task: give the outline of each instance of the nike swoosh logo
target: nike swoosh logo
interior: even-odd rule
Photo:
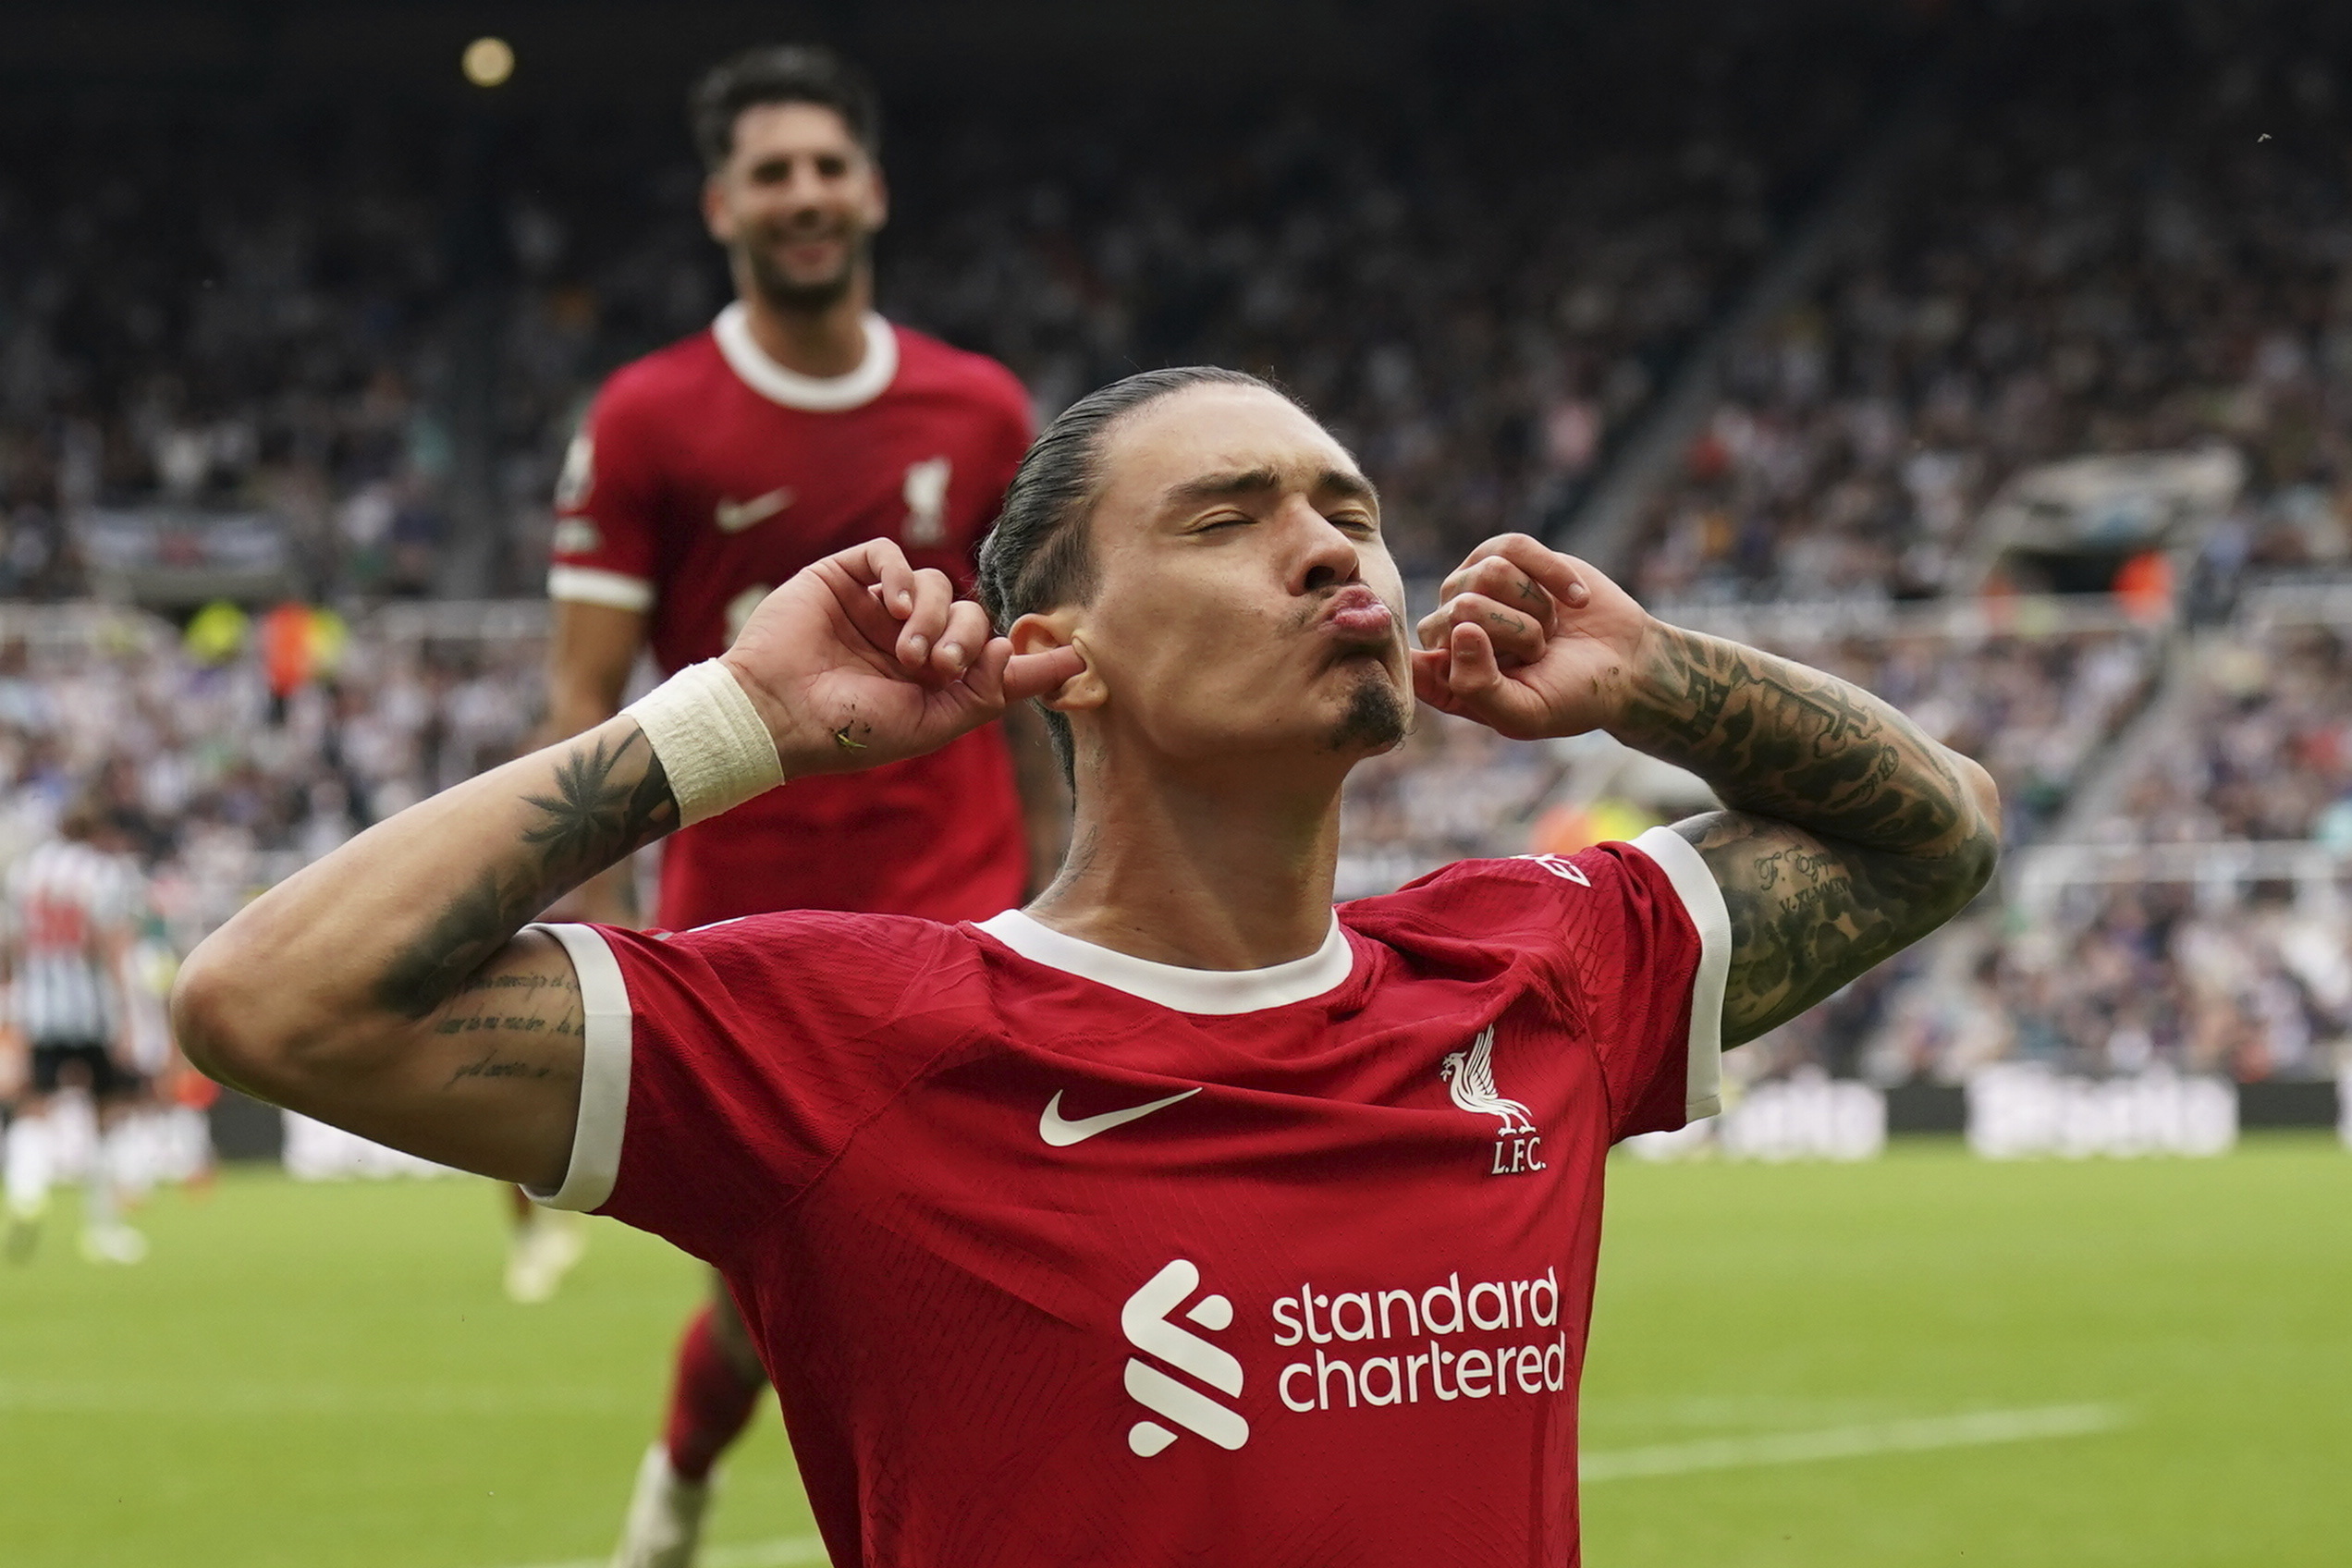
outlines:
[[[1065,1120],[1060,1114],[1061,1092],[1057,1091],[1040,1116],[1039,1131],[1044,1143],[1054,1147],[1069,1146],[1173,1105],[1203,1092],[1197,1087],[1142,1105],[1075,1120]]]
[[[794,491],[790,487],[780,487],[751,499],[740,503],[722,497],[716,505],[714,518],[717,527],[724,533],[739,533],[785,508],[794,498]]]

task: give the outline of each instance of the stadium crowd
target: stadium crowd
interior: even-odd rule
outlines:
[[[905,116],[887,148],[900,213],[881,251],[885,311],[1011,364],[1047,413],[1135,364],[1208,361],[1270,370],[1336,424],[1387,489],[1401,550],[1419,568],[1440,570],[1477,537],[1561,518],[1608,448],[1784,228],[1791,213],[1871,108],[1866,70],[1789,72],[1712,49],[1676,56],[1658,80],[1601,80],[1613,111],[1597,114],[1527,61],[1466,86],[1436,70],[1419,85],[1429,103],[1278,107],[1239,101],[1171,139],[1153,104],[1080,110],[1078,123]],[[726,295],[720,260],[694,215],[699,175],[677,124],[549,109],[471,127],[387,106],[263,112],[143,109],[0,122],[0,594],[53,597],[80,588],[70,521],[102,505],[260,510],[287,526],[300,589],[317,594],[426,592],[450,530],[467,408],[479,405],[503,536],[495,591],[535,589],[556,467],[586,398],[612,365],[705,325]]]
[[[2343,163],[2347,87],[2327,56],[2285,31],[2254,50],[2212,50],[2158,14],[2150,26],[2078,39],[2065,30],[2027,34],[1954,92],[1931,142],[1811,293],[1730,355],[1723,395],[1678,479],[1651,503],[1636,583],[1660,601],[1933,594],[1974,588],[1987,564],[1972,556],[1970,528],[2004,481],[2033,464],[2066,457],[2234,443],[2248,459],[2248,497],[2209,547],[2224,569],[2343,560],[2352,546],[2342,488],[2352,475],[2352,298],[2342,270],[2352,204]]]
[[[2200,645],[2182,713],[2085,836],[2103,845],[2205,846],[2201,877],[2073,886],[2005,943],[1958,1006],[1980,1017],[1969,1032],[1976,1043],[1942,1067],[1957,1073],[1984,1053],[2040,1059],[2090,1072],[2131,1071],[2150,1061],[2246,1078],[2331,1075],[2337,1066],[2323,1047],[2352,1033],[2352,890],[2341,852],[2352,847],[2352,637],[2342,628],[2295,625],[2255,633],[2211,633]],[[2292,876],[2269,878],[2230,866],[2229,845],[2308,843]]]
[[[2331,1078],[2340,1070],[2334,1050],[2352,1029],[2352,892],[2339,871],[2334,876],[2268,884],[2159,880],[2068,888],[2053,912],[2024,922],[1988,947],[1968,973],[1917,988],[1876,1040],[1865,1071],[1887,1083],[1928,1076],[1956,1083],[1992,1060],[2023,1060],[2093,1078],[2162,1069],[2258,1080]]]
[[[1145,107],[1088,109],[1084,130],[1012,115],[974,128],[918,106],[890,131],[898,225],[881,251],[884,309],[1013,365],[1044,413],[1133,364],[1206,360],[1273,372],[1365,456],[1407,570],[1432,574],[1480,536],[1561,521],[1674,369],[1887,104],[1828,76],[1703,50],[1617,87],[1614,116],[1588,115],[1527,68],[1347,116],[1240,104],[1172,140]],[[1637,530],[1636,589],[1699,615],[1760,599],[1919,599],[1974,588],[1971,526],[2018,472],[2060,456],[2232,443],[2249,475],[2242,503],[2183,548],[2213,615],[2246,574],[2351,558],[2352,190],[2340,157],[2352,84],[2285,34],[2225,52],[2154,26],[2113,54],[2037,34],[1963,73],[1936,133],[1817,288],[1731,356],[1721,405]],[[471,129],[382,106],[309,110],[297,139],[279,112],[107,110],[0,168],[0,598],[68,597],[84,590],[71,520],[105,507],[260,511],[282,521],[309,589],[356,600],[430,591],[451,533],[467,376],[478,377],[503,540],[492,588],[535,593],[556,467],[587,395],[611,365],[707,322],[726,286],[692,209],[699,175],[673,125],[543,111]],[[102,652],[28,642],[0,649],[0,832],[26,843],[91,773],[148,823],[158,892],[183,947],[248,893],[376,816],[509,753],[535,722],[536,643],[375,637],[365,624],[329,678],[275,693],[261,659],[207,661],[149,631]],[[2322,1043],[2352,1026],[2316,944],[2352,937],[2325,899],[2209,900],[2155,883],[2070,897],[1888,1027],[1893,970],[1839,998],[1754,1056],[1903,1078],[2012,1052],[2116,1070],[2150,1060],[2246,1072],[2322,1070]],[[1824,625],[1756,638],[1876,690],[1995,772],[2015,844],[2041,838],[2159,682],[2163,632],[1835,631]],[[2090,834],[2104,840],[2352,839],[2352,662],[2341,632],[2304,631],[2218,640],[2199,655],[2200,692]],[[1435,720],[1351,786],[1342,894],[1378,890],[1462,855],[1550,849],[1663,812],[1595,786],[1580,754]],[[0,119],[0,142],[24,152],[33,121]],[[1799,29],[1758,48],[1822,49]]]
[[[2200,645],[2179,741],[2156,751],[2088,836],[2101,841],[2202,843],[2230,840],[2315,840],[2352,849],[2352,638],[2343,627],[2285,627],[2256,635],[2212,634]]]
[[[104,806],[128,821],[174,946],[182,953],[257,892],[378,818],[515,754],[537,722],[542,650],[534,639],[435,641],[361,633],[323,657],[312,679],[274,683],[269,664],[251,649],[213,657],[190,653],[161,623],[128,618],[103,623],[92,636],[0,643],[0,857],[10,858],[46,837],[75,793],[94,779]]]

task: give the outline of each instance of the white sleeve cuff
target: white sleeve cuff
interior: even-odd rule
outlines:
[[[584,1021],[584,1044],[580,1102],[569,1167],[561,1187],[551,1193],[524,1187],[532,1200],[549,1207],[592,1212],[609,1200],[617,1179],[623,1143],[631,1070],[632,1019],[625,981],[615,955],[600,933],[582,924],[542,924],[530,927],[556,937],[571,960],[581,989]]]
[[[1691,1121],[1721,1112],[1721,1024],[1731,946],[1728,913],[1719,884],[1694,846],[1671,827],[1658,827],[1646,831],[1630,842],[1660,866],[1679,896],[1699,937],[1700,955],[1693,982],[1687,1053],[1685,1117]]]
[[[648,580],[598,568],[555,565],[548,571],[547,592],[550,599],[592,604],[643,613],[651,612],[656,601],[655,585]]]

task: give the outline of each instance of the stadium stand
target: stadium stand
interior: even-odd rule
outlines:
[[[2002,1052],[2095,1071],[2126,1071],[2152,1060],[2251,1080],[2331,1076],[2336,1067],[2327,1047],[2352,1028],[2352,691],[2346,625],[2272,619],[2251,594],[2239,624],[2195,638],[2163,739],[2117,783],[2113,801],[2080,825],[2082,842],[2053,845],[2025,863],[2015,877],[2023,929],[2001,946],[1975,1005],[2008,1023],[1987,1037]]]
[[[1805,300],[1728,355],[1727,389],[1675,484],[1652,499],[1636,583],[1661,602],[1880,594],[1911,598],[1975,588],[1985,571],[1971,531],[2004,482],[2034,464],[2087,454],[2174,450],[2211,441],[2234,446],[2250,469],[2246,508],[2214,541],[2215,557],[2343,560],[2348,542],[2328,491],[2346,459],[2342,380],[2352,368],[2336,261],[2352,209],[2335,151],[2344,136],[2342,90],[2321,55],[2299,55],[2289,33],[2266,55],[2211,54],[2163,24],[2085,36],[2076,17],[2024,33],[1966,77],[1938,136]]]
[[[514,754],[537,721],[544,619],[532,606],[380,611],[346,640],[330,617],[299,680],[274,670],[257,632],[240,648],[190,649],[166,622],[124,612],[0,616],[0,855],[12,856],[45,834],[81,780],[98,778],[108,802],[137,819],[159,907],[181,952],[254,894],[382,816]]]
[[[1434,73],[1420,103],[1227,104],[1171,140],[1160,103],[1104,109],[1075,137],[1065,120],[969,126],[933,109],[893,127],[889,158],[905,237],[885,241],[883,303],[894,316],[1003,358],[1028,380],[1044,412],[1136,364],[1218,361],[1270,370],[1349,435],[1389,493],[1401,549],[1421,570],[1440,570],[1479,536],[1564,517],[1607,451],[1783,228],[1823,166],[1868,120],[1868,72],[1796,73],[1698,51],[1616,87],[1608,116],[1583,107],[1530,62],[1467,91]],[[57,597],[92,582],[80,518],[242,515],[276,525],[275,587],[315,594],[423,594],[437,583],[477,420],[501,534],[484,589],[531,592],[545,551],[546,499],[573,423],[604,371],[706,323],[725,296],[718,261],[693,212],[699,174],[676,119],[537,111],[488,133],[413,106],[130,106],[85,113],[67,130],[32,115],[0,123],[0,287],[12,324],[0,384],[9,430],[0,463],[10,543],[0,554],[0,594]]]
[[[1728,48],[1659,53],[1596,109],[1523,60],[1469,84],[1456,63],[1370,105],[1330,95],[1208,104],[1172,138],[1157,100],[993,115],[979,128],[917,101],[890,130],[899,222],[882,254],[887,310],[1013,364],[1045,411],[1131,365],[1208,360],[1272,372],[1335,423],[1384,486],[1396,549],[1425,584],[1478,537],[1523,527],[1576,545],[1580,505],[1690,364],[1715,352],[1720,394],[1614,565],[1660,607],[1858,679],[1995,771],[2016,846],[2003,904],[1742,1055],[1752,1070],[1952,1080],[2004,1056],[2106,1072],[2158,1061],[2251,1078],[2326,1074],[2352,1021],[2344,851],[2352,841],[2352,614],[2262,610],[2268,582],[2306,583],[2352,567],[2352,294],[2339,279],[2352,223],[2345,99],[2321,8],[2281,6],[2214,47],[2193,7],[2064,8],[1955,52],[1923,134],[1789,309],[1733,341],[1714,337],[1912,82],[1883,37],[1770,29]],[[0,823],[36,823],[72,778],[97,769],[157,826],[153,848],[184,937],[342,833],[508,753],[532,723],[538,632],[526,609],[447,605],[449,549],[484,515],[496,525],[483,590],[535,593],[556,464],[582,403],[606,367],[706,322],[724,289],[692,209],[697,176],[670,108],[591,116],[546,103],[487,129],[420,103],[142,105],[122,101],[57,122],[0,114],[0,598],[142,594],[141,548],[190,550],[254,603],[288,592],[343,606],[351,629],[332,677],[274,692],[263,655],[206,653],[159,624],[94,612],[0,625]],[[1351,787],[1341,893],[1375,891],[1464,854],[1526,852],[1638,826],[1693,804],[1687,782],[1623,777],[1604,748],[1519,745],[1437,720]],[[2052,496],[2076,496],[2072,549],[2022,549],[2009,527]]]

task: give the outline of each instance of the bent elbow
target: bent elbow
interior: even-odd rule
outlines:
[[[1998,786],[1989,771],[1972,759],[1954,753],[1962,784],[1977,823],[1963,852],[1966,865],[1967,898],[1972,899],[1991,882],[1997,868],[2003,843],[2003,810]]]
[[[190,1064],[217,1082],[258,1094],[269,1075],[269,1053],[251,1027],[258,1011],[251,1003],[241,972],[247,966],[217,933],[198,945],[179,968],[167,1004],[176,1046]]]

